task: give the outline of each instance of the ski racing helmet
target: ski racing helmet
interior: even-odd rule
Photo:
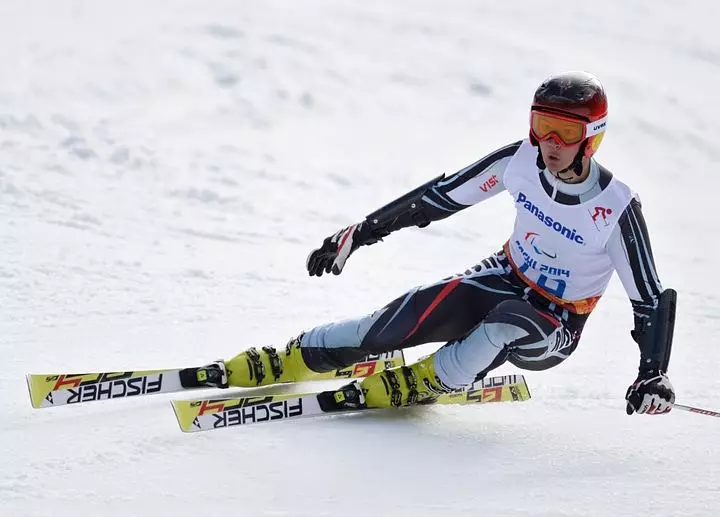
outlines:
[[[603,137],[607,125],[608,103],[603,86],[594,75],[583,71],[568,71],[548,77],[535,91],[530,114],[530,140],[533,145],[538,146],[538,166],[545,168],[538,145],[539,141],[551,138],[563,145],[572,145],[582,142],[580,149],[570,168],[580,175],[582,170],[581,158],[593,156],[598,149]]]

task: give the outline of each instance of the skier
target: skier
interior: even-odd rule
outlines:
[[[314,327],[290,341],[282,354],[271,347],[252,348],[227,361],[218,361],[200,369],[198,383],[218,387],[237,386],[248,387],[313,379],[313,374],[344,367],[371,355],[430,342],[446,342],[438,351],[413,364],[373,374],[359,383],[367,407],[388,407],[430,402],[441,393],[464,388],[507,361],[524,370],[543,370],[561,363],[576,349],[586,321],[616,270],[630,299],[635,316],[631,335],[640,348],[640,372],[625,394],[627,413],[665,414],[671,410],[675,395],[667,374],[674,324],[676,293],[673,289],[662,290],[638,196],[593,158],[606,131],[608,106],[605,90],[597,78],[586,72],[573,71],[551,76],[536,89],[531,108],[529,138],[505,146],[449,177],[439,176],[331,236],[309,255],[306,266],[310,275],[341,274],[349,256],[360,247],[376,243],[401,228],[428,225],[504,191],[511,193],[516,209],[515,228],[503,248],[465,272],[426,286],[416,287],[372,314]]]

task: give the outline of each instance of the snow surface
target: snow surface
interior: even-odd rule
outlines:
[[[0,408],[0,514],[11,516],[287,515],[410,516],[623,516],[654,515],[715,516],[720,514],[720,427],[715,419],[677,411],[665,417],[625,416],[623,395],[637,368],[637,348],[627,334],[632,324],[629,302],[616,279],[590,320],[577,353],[554,371],[526,374],[534,396],[532,402],[481,407],[436,407],[266,425],[194,435],[180,434],[166,395],[38,411],[30,408],[23,375],[28,372],[113,370],[194,365],[233,354],[251,345],[278,345],[315,324],[369,312],[413,287],[461,271],[497,249],[510,232],[514,207],[505,194],[423,230],[409,229],[354,255],[342,277],[309,278],[304,271],[305,255],[329,234],[442,172],[452,173],[494,149],[525,136],[531,91],[550,72],[576,68],[591,70],[603,79],[611,99],[611,125],[598,159],[641,193],[661,278],[680,295],[671,376],[681,403],[720,408],[720,324],[716,202],[703,199],[720,188],[720,111],[715,103],[720,89],[720,6],[710,1],[513,2],[401,0],[136,1],[3,1],[0,5]],[[411,360],[438,347],[435,343],[409,350]]]

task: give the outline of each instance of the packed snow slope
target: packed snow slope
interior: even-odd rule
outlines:
[[[530,402],[480,407],[438,407],[273,424],[194,435],[180,434],[166,395],[35,411],[30,406],[23,375],[32,372],[117,370],[194,365],[231,356],[250,345],[281,345],[300,331],[324,322],[371,312],[410,288],[464,270],[500,247],[512,229],[513,203],[506,193],[423,230],[407,229],[353,255],[341,277],[308,278],[304,257],[328,235],[440,173],[452,173],[494,149],[525,136],[531,92],[547,74],[568,69],[588,69],[603,79],[610,97],[610,128],[597,158],[641,194],[662,282],[680,293],[671,375],[680,402],[720,408],[720,327],[717,220],[720,51],[718,2],[631,1],[563,2],[276,0],[253,2],[4,0],[0,5],[0,501],[2,515],[195,516],[199,515],[556,516],[720,515],[720,425],[715,419],[677,411],[665,417],[625,416],[623,395],[636,373],[639,352],[629,336],[632,321],[629,301],[616,278],[590,320],[577,353],[553,371],[526,374],[534,397]],[[439,343],[407,351],[410,361],[438,347]]]

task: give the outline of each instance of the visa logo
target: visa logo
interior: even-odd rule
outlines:
[[[483,192],[487,192],[493,188],[497,185],[498,185],[498,180],[496,175],[493,175],[480,186],[480,188]]]

